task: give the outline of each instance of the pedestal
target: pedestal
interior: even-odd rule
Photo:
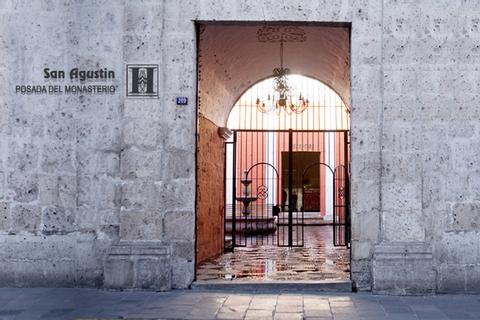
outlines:
[[[373,289],[374,293],[402,295],[416,295],[433,294],[435,290],[435,272],[433,268],[433,262],[432,249],[429,243],[421,242],[388,242],[379,244],[375,248],[372,267]]]
[[[105,279],[104,286],[111,289],[146,289],[162,291],[171,290],[171,257],[169,247],[155,241],[121,241],[116,245],[112,246],[105,260],[104,267],[104,275]]]

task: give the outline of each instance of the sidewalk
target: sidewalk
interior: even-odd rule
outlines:
[[[176,290],[164,293],[146,292],[114,292],[92,289],[15,289],[5,288],[0,290],[0,319],[165,319],[325,319],[366,319],[370,320],[383,319],[436,319],[480,319],[480,296],[463,296],[447,295],[416,297],[377,296],[366,293],[334,293],[324,294],[304,293],[298,294],[292,293],[270,294],[233,293],[190,290]]]

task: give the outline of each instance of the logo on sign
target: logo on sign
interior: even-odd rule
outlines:
[[[154,64],[127,64],[126,79],[126,93],[127,97],[143,97],[158,98],[159,84],[158,78],[159,74],[158,69],[158,65]]]

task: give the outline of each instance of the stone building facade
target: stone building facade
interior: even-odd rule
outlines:
[[[197,79],[197,27],[199,22],[258,22],[269,21],[339,23],[350,26],[350,102],[352,113],[351,144],[352,280],[360,290],[404,294],[458,292],[478,292],[480,285],[480,171],[478,161],[480,153],[480,69],[480,8],[474,0],[429,1],[340,0],[336,1],[180,0],[110,1],[106,0],[54,1],[2,0],[0,4],[0,286],[68,286],[165,289],[187,287],[194,281],[196,252],[196,187],[201,171],[196,169]],[[68,70],[75,67],[87,70],[106,68],[115,71],[116,77],[104,81],[117,87],[115,94],[23,94],[16,92],[16,85],[64,85],[70,79],[44,79],[45,67]],[[159,64],[159,99],[130,99],[125,96],[125,65],[132,63]],[[187,96],[189,105],[176,105],[175,97]],[[232,106],[216,105],[221,110]]]

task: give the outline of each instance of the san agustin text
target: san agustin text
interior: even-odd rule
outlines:
[[[114,94],[116,89],[114,85],[87,84],[71,85],[58,85],[51,84],[47,85],[15,85],[15,92],[18,94],[28,95],[35,94]],[[102,80],[115,79],[115,72],[106,68],[95,70],[79,70],[78,68],[74,68],[68,73],[70,80],[83,82],[87,80]],[[61,79],[65,79],[65,70],[52,70],[49,68],[44,68],[44,79],[52,80]]]

